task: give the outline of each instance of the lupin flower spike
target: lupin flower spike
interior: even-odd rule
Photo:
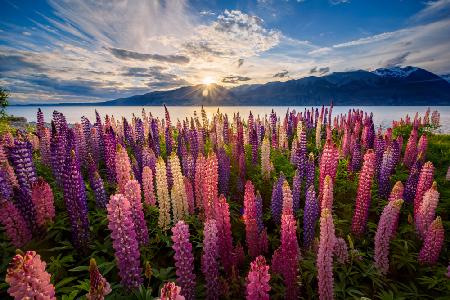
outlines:
[[[333,277],[333,252],[336,240],[333,220],[331,212],[327,207],[321,212],[320,223],[320,233],[319,248],[317,256],[318,283],[319,287],[319,299],[323,300],[334,299],[333,284],[334,286]]]
[[[247,277],[246,296],[246,300],[269,300],[269,292],[271,288],[269,283],[270,279],[269,268],[264,257],[259,255],[250,265],[250,270]]]
[[[8,289],[8,294],[18,300],[27,299],[47,299],[51,300],[56,299],[54,286],[50,283],[50,274],[45,271],[46,264],[35,251],[28,251],[24,254],[17,254],[12,260],[7,270],[6,281],[10,286]]]
[[[207,295],[206,299],[218,299],[220,294],[219,287],[219,282],[218,245],[218,241],[216,221],[214,219],[210,219],[205,222],[204,227],[203,253],[201,260],[201,268],[205,278],[206,282]]]
[[[95,259],[91,257],[89,269],[90,277],[90,286],[89,293],[85,296],[89,300],[104,300],[104,297],[112,291],[110,285],[100,272],[97,266]]]
[[[427,231],[423,245],[419,253],[418,259],[420,264],[434,265],[437,261],[443,245],[445,237],[445,231],[443,226],[441,217],[439,215],[430,225]]]

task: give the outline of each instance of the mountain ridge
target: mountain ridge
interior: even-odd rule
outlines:
[[[403,67],[396,66],[391,68],[380,68],[373,71],[359,70],[352,71],[334,72],[321,77],[311,76],[283,81],[275,81],[262,84],[248,84],[230,88],[226,88],[217,84],[185,86],[175,89],[164,91],[154,91],[144,94],[102,102],[77,104],[73,103],[60,105],[72,105],[129,106],[136,105],[140,106],[163,105],[192,106],[201,105],[210,106],[255,105],[287,106],[326,105],[332,101],[336,105],[409,105],[450,105],[450,83],[447,79],[421,68],[409,66]]]

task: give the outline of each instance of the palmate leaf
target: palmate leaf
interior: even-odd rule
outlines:
[[[150,300],[155,299],[152,295],[152,290],[150,287],[146,288],[147,287],[140,286],[138,290],[134,290],[133,293],[134,297],[138,300]]]

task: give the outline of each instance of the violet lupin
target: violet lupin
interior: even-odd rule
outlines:
[[[111,197],[107,206],[108,218],[108,227],[111,232],[111,237],[113,241],[113,246],[121,280],[122,285],[130,289],[139,287],[143,281],[141,274],[142,270],[140,266],[140,254],[135,229],[132,218],[132,209],[130,203],[126,197],[121,194],[116,194]]]
[[[418,179],[419,181],[419,177],[421,166],[420,160],[416,160],[416,161],[410,169],[410,173],[406,182],[403,195],[404,199],[407,203],[412,203],[414,200],[416,194]]]
[[[116,183],[116,151],[117,145],[116,138],[114,132],[111,128],[106,128],[106,132],[105,132],[103,137],[104,141],[104,145],[105,153],[104,152],[105,159],[105,163],[107,171],[109,181],[112,183]]]
[[[98,172],[97,171],[93,174],[91,182],[91,187],[94,193],[97,207],[102,208],[106,208],[107,200],[106,192],[105,191],[103,181]]]
[[[281,171],[279,179],[274,184],[272,192],[271,204],[271,208],[272,218],[276,224],[279,224],[281,220],[282,207],[283,199],[282,189],[283,183],[285,179],[284,175]]]
[[[71,150],[68,154],[66,160],[64,177],[63,178],[63,185],[64,199],[69,218],[71,224],[72,236],[72,240],[76,248],[82,250],[86,249],[89,237],[89,228],[88,211],[85,187],[78,162],[74,150]]]
[[[223,148],[219,148],[217,155],[218,161],[218,182],[219,194],[228,195],[229,186],[230,170],[230,159]]]
[[[32,158],[32,148],[31,144],[27,141],[23,141],[16,138],[14,142],[14,146],[11,147],[9,155],[19,184],[20,188],[24,190],[26,193],[31,194],[31,186],[33,182],[37,179],[36,173],[34,165]]]
[[[390,182],[390,177],[392,173],[394,167],[394,163],[393,150],[389,145],[388,147],[384,152],[382,160],[380,171],[378,174],[378,193],[380,198],[382,198],[386,199],[388,196],[391,189]]]
[[[320,220],[320,234],[319,247],[317,257],[318,284],[319,286],[319,299],[323,300],[334,299],[333,284],[334,286],[333,277],[333,252],[336,240],[333,220],[331,212],[328,208],[322,209]]]
[[[189,240],[190,235],[189,232],[189,227],[184,221],[180,220],[172,229],[172,239],[173,243],[172,247],[175,252],[174,256],[175,262],[177,279],[177,283],[181,288],[181,294],[188,300],[195,299],[195,283],[196,277],[194,273],[194,258],[192,252],[192,245]]]
[[[395,235],[395,233],[397,226],[397,222],[400,212],[401,207],[404,201],[402,199],[398,199],[393,201],[388,202],[383,211],[380,218],[375,236],[375,266],[379,269],[382,274],[387,274],[389,267],[389,250],[390,242]]]
[[[315,231],[315,225],[317,220],[319,216],[319,206],[313,184],[307,190],[306,194],[306,198],[304,210],[303,221],[303,242],[305,247],[309,247],[314,239]]]
[[[31,197],[31,193],[29,193],[21,188],[14,188],[14,194],[15,206],[17,207],[27,223],[32,232],[35,233],[39,231],[40,227],[37,222],[37,216],[35,207]]]
[[[314,185],[315,179],[315,167],[314,154],[312,153],[310,153],[308,159],[306,169],[306,174],[305,187],[307,188],[312,185]]]
[[[142,177],[142,185],[144,197],[144,203],[147,205],[155,206],[156,202],[154,191],[153,174],[152,170],[150,167],[146,166],[143,168]]]
[[[293,178],[293,186],[292,190],[293,204],[293,209],[296,214],[300,208],[300,201],[301,187],[302,181],[300,175],[299,170],[297,169]]]
[[[216,221],[214,219],[210,219],[205,222],[204,226],[203,237],[204,235],[203,244],[203,251],[201,261],[201,268],[204,275],[206,281],[206,285],[207,293],[206,299],[218,299],[220,294],[219,289],[219,267],[218,260],[219,256],[218,249],[218,241]]]

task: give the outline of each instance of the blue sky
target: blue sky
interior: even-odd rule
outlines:
[[[240,1],[188,0],[152,1],[125,0],[97,1],[42,0],[28,1],[0,0],[0,85],[11,90],[12,102],[21,103],[89,102],[107,100],[156,90],[169,89],[185,85],[214,82],[227,86],[293,79],[308,76],[322,76],[332,72],[359,69],[371,70],[382,67],[412,65],[425,68],[438,74],[450,74],[450,0],[424,1],[402,0],[268,0]]]

